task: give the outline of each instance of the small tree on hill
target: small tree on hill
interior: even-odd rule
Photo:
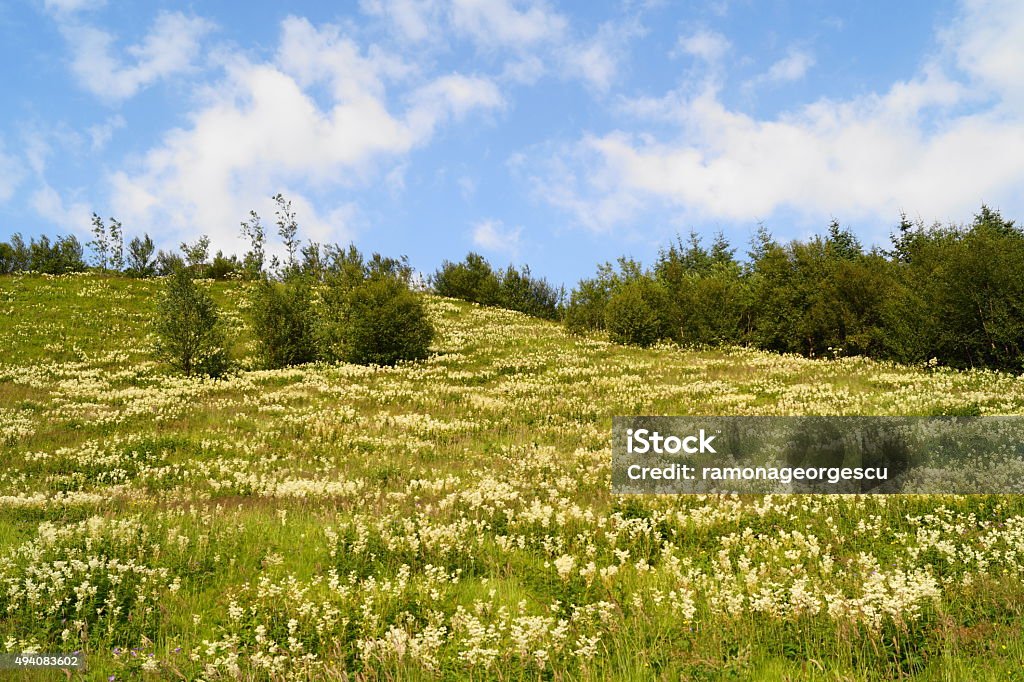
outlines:
[[[87,243],[94,254],[94,264],[103,271],[107,268],[110,248],[110,244],[106,226],[98,214],[92,213],[92,232],[95,238]]]
[[[410,291],[406,283],[395,277],[385,276],[367,280],[353,288],[349,295],[345,312],[345,324],[342,330],[344,360],[359,364],[392,365],[399,361],[427,358],[434,333],[421,296]]]
[[[138,237],[133,238],[129,244],[128,251],[128,267],[127,271],[131,276],[143,278],[150,277],[155,273],[156,265],[153,259],[153,254],[155,250],[155,245],[149,235],[145,234],[142,239]]]
[[[315,320],[311,288],[304,277],[294,276],[282,282],[275,282],[264,276],[253,293],[251,313],[253,331],[257,339],[259,356],[264,366],[273,369],[310,362],[317,358],[316,340],[314,336]]]
[[[227,370],[229,362],[224,333],[215,303],[209,293],[197,286],[187,269],[179,268],[168,277],[158,302],[154,331],[157,337],[156,352],[158,357],[186,375],[201,374],[218,377]]]

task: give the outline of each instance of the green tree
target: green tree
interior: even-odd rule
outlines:
[[[152,277],[155,273],[156,265],[153,259],[155,248],[154,243],[148,234],[144,234],[142,240],[138,237],[133,238],[129,244],[128,251],[128,274],[134,277],[145,278]]]
[[[288,259],[285,265],[286,274],[298,267],[297,254],[299,246],[298,229],[296,214],[292,208],[291,201],[287,199],[279,192],[273,198],[277,206],[275,214],[279,233],[285,245]]]
[[[507,269],[500,274],[500,303],[503,307],[537,317],[552,320],[557,319],[559,312],[559,306],[565,290],[556,289],[544,279],[533,277],[528,266],[524,266],[520,271],[510,264]]]
[[[202,374],[216,377],[222,375],[230,365],[224,333],[216,305],[208,292],[197,286],[187,269],[178,268],[167,279],[158,301],[154,329],[157,338],[156,353],[159,358],[187,376]]]
[[[242,235],[250,241],[250,250],[243,256],[243,271],[246,278],[252,280],[257,279],[262,275],[265,259],[265,249],[266,235],[259,216],[254,209],[249,212],[249,219],[240,223]]]
[[[123,234],[123,227],[121,222],[111,216],[108,231],[110,253],[110,264],[112,269],[116,272],[122,272],[125,268]]]
[[[564,311],[564,320],[570,333],[582,333],[588,331],[604,330],[606,326],[606,308],[612,296],[626,284],[644,276],[642,265],[631,258],[621,257],[617,260],[617,266],[607,262],[598,266],[596,277],[582,279],[570,294],[569,301]]]
[[[107,268],[110,249],[110,243],[106,226],[98,214],[92,213],[92,232],[95,238],[88,243],[88,245],[94,253],[94,263],[99,269],[104,270]]]
[[[294,277],[282,282],[275,282],[264,277],[254,293],[251,310],[252,326],[257,340],[258,354],[263,365],[269,368],[280,368],[314,361],[318,355],[315,336],[315,315],[311,288],[304,278]]]
[[[673,337],[672,316],[668,292],[662,284],[647,276],[632,279],[609,298],[605,313],[605,324],[611,340],[618,343],[636,345],[644,347],[649,346],[660,340]]]
[[[191,273],[197,276],[205,276],[205,272],[209,255],[210,239],[207,235],[203,235],[192,244],[182,242],[180,246]]]
[[[484,305],[498,305],[501,300],[501,289],[498,277],[487,260],[481,255],[472,252],[466,255],[465,260],[459,263],[444,261],[441,267],[432,277],[433,290],[439,295],[478,303]]]

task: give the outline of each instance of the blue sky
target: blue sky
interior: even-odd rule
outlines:
[[[901,211],[929,222],[967,222],[983,202],[1024,220],[1024,4],[1014,0],[847,3],[773,0],[549,2],[528,0],[363,0],[359,2],[133,3],[120,0],[30,0],[0,4],[0,84],[6,97],[0,118],[0,236],[72,233],[87,237],[91,211],[121,219],[129,236],[149,232],[164,248],[208,234],[215,248],[242,252],[238,223],[254,208],[273,226],[272,195],[281,191],[293,200],[305,239],[356,244],[364,251],[407,256],[424,272],[475,249],[496,264],[529,263],[536,273],[569,284],[593,272],[595,264],[627,253],[648,263],[676,233],[722,231],[742,253],[759,222],[781,239],[807,237],[837,218],[868,243],[884,244]]]

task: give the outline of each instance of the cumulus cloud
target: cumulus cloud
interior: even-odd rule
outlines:
[[[511,0],[451,0],[449,15],[452,26],[459,32],[468,36],[481,46],[492,47],[524,47],[560,39],[564,35],[569,21],[562,15],[541,2],[522,3]]]
[[[474,245],[487,251],[504,253],[514,257],[518,254],[521,244],[522,227],[506,228],[500,220],[483,220],[475,225],[472,232],[472,237]]]
[[[891,221],[901,208],[939,217],[967,216],[982,203],[1020,202],[1013,190],[1024,181],[1024,110],[1015,81],[1023,67],[1006,56],[1024,28],[1024,9],[1015,3],[966,1],[956,34],[941,34],[944,54],[923,64],[919,73],[880,92],[842,100],[823,99],[764,119],[727,106],[716,83],[694,92],[682,89],[629,104],[623,109],[657,122],[661,131],[667,121],[672,132],[655,134],[639,128],[587,135],[558,157],[555,170],[536,178],[537,194],[573,214],[579,223],[600,231],[630,223],[646,211],[668,209],[693,219],[712,218],[746,221],[764,218],[782,209],[814,216],[838,215]],[[767,72],[776,80],[798,78],[812,62],[794,53]],[[691,53],[709,60],[721,55],[720,41],[701,39],[686,44]]]
[[[38,214],[63,232],[70,233],[88,234],[89,224],[92,209],[86,202],[72,201],[69,205],[53,187],[44,182],[42,186],[31,194],[29,203]]]
[[[635,16],[603,24],[587,36],[574,30],[568,17],[540,0],[361,0],[360,7],[364,14],[382,20],[405,49],[411,44],[420,55],[424,49],[450,46],[451,41],[468,41],[487,57],[504,60],[502,80],[531,85],[547,75],[579,80],[592,90],[604,94],[614,85],[620,72],[629,39],[643,33]]]
[[[360,7],[365,14],[383,19],[394,28],[403,39],[417,43],[427,41],[439,37],[438,25],[441,17],[441,3],[436,0],[361,0]]]
[[[616,82],[620,73],[620,65],[624,61],[629,40],[644,34],[644,30],[636,20],[631,21],[607,22],[601,25],[592,37],[571,44],[561,50],[560,57],[564,65],[563,70],[567,76],[579,78],[590,87],[601,93],[607,93]]]
[[[107,31],[72,20],[61,20],[60,28],[73,53],[71,68],[81,86],[101,98],[112,101],[124,100],[133,96],[140,90],[162,79],[191,69],[200,51],[201,41],[214,27],[209,21],[177,12],[160,12],[143,40],[126,48],[124,58],[114,50],[115,37]]]
[[[82,11],[98,9],[106,5],[106,0],[44,0],[44,6],[45,10],[53,15],[60,16],[68,16]]]
[[[677,42],[677,51],[703,60],[707,62],[712,63],[720,61],[731,48],[731,44],[726,37],[719,33],[706,29],[702,29],[685,36],[681,36]]]
[[[13,196],[14,192],[22,180],[24,173],[21,163],[14,157],[5,153],[3,141],[0,139],[0,202],[6,202]]]
[[[113,136],[114,132],[126,125],[126,121],[123,116],[118,114],[108,118],[100,124],[94,125],[87,128],[87,132],[90,139],[92,151],[97,151],[103,149]]]
[[[189,115],[190,125],[170,131],[136,166],[111,176],[116,215],[159,234],[205,233],[229,249],[237,245],[237,224],[252,207],[264,214],[272,212],[267,196],[288,187],[306,234],[342,241],[351,237],[352,205],[341,205],[318,211],[312,197],[319,191],[357,186],[375,175],[384,161],[396,161],[430,139],[439,125],[462,119],[473,111],[494,109],[504,104],[500,91],[486,78],[455,73],[441,75],[408,92],[401,107],[388,104],[392,86],[402,82],[411,67],[387,54],[362,48],[333,25],[315,26],[306,20],[292,17],[283,22],[279,48],[273,61],[257,62],[238,57],[229,63],[223,80],[206,89],[202,103]]]
[[[1020,85],[1024,80],[1024,61],[1021,57],[1021,46],[1024,42],[1024,4],[1013,0],[963,0],[960,14],[956,21],[941,33],[941,40],[946,50],[953,54],[959,67],[974,80],[1016,107],[1024,105],[1024,94]]]
[[[760,83],[782,83],[796,81],[802,79],[815,62],[814,56],[806,51],[794,48],[790,50],[787,56],[773,63],[765,73],[754,80]]]

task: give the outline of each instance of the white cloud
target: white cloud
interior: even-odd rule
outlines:
[[[190,70],[200,51],[202,38],[214,27],[207,20],[178,13],[161,12],[156,18],[149,32],[141,42],[126,48],[127,61],[113,53],[114,36],[99,28],[74,22],[62,22],[60,27],[73,52],[72,70],[82,87],[104,99],[115,101],[132,97],[141,89],[169,76]]]
[[[517,2],[513,0],[451,0],[449,15],[452,26],[459,32],[468,36],[481,46],[525,48],[540,43],[560,40],[568,27],[568,20],[541,2]]]
[[[710,63],[719,62],[731,48],[731,43],[722,34],[706,29],[701,29],[691,34],[680,37],[677,43],[677,49],[683,53],[699,58]]]
[[[6,202],[13,196],[14,192],[20,184],[24,174],[22,165],[16,158],[5,153],[4,148],[3,141],[0,139],[0,202]]]
[[[609,22],[602,24],[591,38],[569,45],[561,51],[561,58],[564,64],[563,70],[567,76],[581,78],[588,86],[601,93],[606,93],[611,89],[619,75],[621,62],[625,59],[627,43],[632,38],[643,35],[644,31],[636,20],[623,22]]]
[[[946,34],[946,53],[926,62],[917,75],[877,93],[844,100],[823,99],[770,118],[759,118],[727,106],[715,83],[694,94],[683,87],[658,99],[649,98],[629,103],[623,109],[674,127],[674,133],[655,135],[636,128],[586,136],[570,150],[560,152],[553,166],[534,179],[537,195],[573,214],[579,223],[599,231],[630,224],[647,211],[667,209],[688,219],[758,220],[784,209],[810,216],[837,215],[891,221],[900,209],[944,219],[953,216],[968,217],[983,201],[1024,211],[1017,189],[1024,181],[1024,104],[1014,83],[1021,65],[1004,57],[1024,26],[1024,12],[1019,4],[969,1],[954,41]],[[799,78],[812,61],[795,53],[768,72],[776,79]],[[685,44],[691,53],[710,60],[722,56],[721,42],[701,39]],[[959,65],[966,79],[938,65],[952,61]],[[1004,11],[996,17],[988,14],[999,7]],[[961,25],[973,29],[960,36]]]
[[[68,206],[59,193],[48,184],[44,182],[42,187],[33,193],[30,198],[29,203],[38,214],[64,232],[72,232],[84,235],[88,234],[92,209],[89,205],[83,202],[73,202]]]
[[[963,0],[960,14],[950,27],[941,33],[941,37],[944,47],[954,55],[959,67],[977,81],[1015,105],[1024,105],[1024,94],[1020,85],[1024,80],[1024,63],[1021,48],[1024,43],[1024,4],[1015,0]]]
[[[757,81],[771,83],[782,83],[800,80],[815,63],[815,59],[813,55],[803,50],[791,49],[787,56],[773,63],[766,73],[756,79]]]
[[[438,37],[438,26],[441,16],[441,4],[436,0],[361,0],[360,7],[364,13],[384,19],[391,24],[400,36],[406,40],[418,43],[428,41]]]
[[[65,16],[84,11],[98,9],[106,5],[106,0],[44,0],[44,7],[46,11],[56,16]]]
[[[321,213],[314,209],[313,194],[358,185],[378,176],[385,162],[401,167],[402,156],[429,140],[439,125],[465,117],[472,111],[500,108],[504,100],[494,84],[482,77],[448,74],[429,80],[406,96],[404,109],[388,105],[391,86],[403,82],[409,67],[379,50],[363,50],[333,26],[316,27],[303,19],[289,18],[283,22],[279,48],[273,62],[255,63],[238,57],[229,62],[223,80],[206,89],[202,104],[189,115],[189,126],[171,131],[136,166],[111,176],[115,214],[126,222],[155,233],[192,237],[208,233],[219,248],[238,248],[237,223],[253,208],[265,216],[273,213],[267,197],[286,188],[297,209],[304,234],[341,241],[351,238],[352,207],[338,206]],[[392,187],[401,180],[401,171],[391,179]]]
[[[87,132],[90,138],[92,150],[97,151],[103,149],[110,140],[116,130],[123,128],[126,124],[124,117],[118,114],[108,118],[102,123],[87,128]]]
[[[522,227],[518,227],[510,229],[505,229],[503,223],[498,220],[485,220],[476,224],[473,229],[472,236],[474,245],[488,251],[505,253],[514,257],[518,254],[521,244]]]

